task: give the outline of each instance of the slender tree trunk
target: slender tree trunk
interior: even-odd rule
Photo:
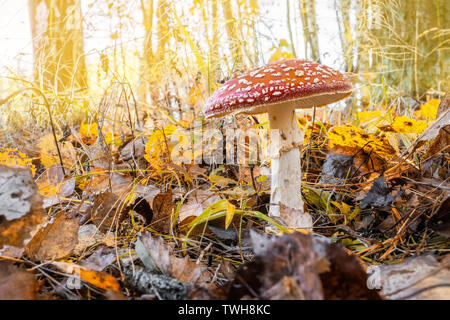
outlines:
[[[318,61],[320,60],[318,40],[318,29],[316,21],[315,6],[314,0],[300,0],[300,10],[302,23],[303,27],[303,31],[305,43],[305,56],[307,56],[307,49],[309,45],[310,51],[310,55],[313,60]]]
[[[143,47],[143,56],[141,60],[140,73],[141,73],[139,82],[138,95],[141,100],[144,101],[146,100],[146,96],[149,91],[149,86],[151,79],[151,69],[154,58],[153,47],[152,43],[153,27],[154,0],[141,0],[141,8],[143,15],[143,22],[145,30],[145,37]]]
[[[339,27],[339,32],[341,43],[343,53],[345,62],[345,67],[347,71],[352,67],[353,57],[353,51],[354,47],[353,38],[352,32],[350,24],[350,14],[351,0],[339,0],[339,3],[335,3],[336,6],[337,16]]]
[[[236,20],[233,13],[231,2],[231,0],[221,0],[222,7],[224,16],[226,21],[225,26],[228,38],[228,43],[233,59],[234,66],[234,70],[238,70],[244,67],[243,57],[243,53],[240,39],[238,35],[238,31],[236,27]]]
[[[168,18],[169,4],[169,0],[159,0],[156,12],[157,16],[157,32],[158,44],[156,52],[156,63],[161,63],[164,61],[166,54],[167,46],[169,38],[169,28],[168,24],[169,20]]]
[[[81,9],[81,5],[79,0],[29,0],[30,23],[33,40],[34,70],[35,80],[40,87],[53,90],[59,92],[70,91],[76,89],[87,88],[87,74],[85,60],[83,53],[83,33]]]
[[[295,58],[296,57],[297,57],[294,40],[293,36],[292,25],[291,27],[290,11],[291,13],[290,6],[290,0],[286,0],[286,4],[287,10],[286,15],[287,13],[287,25],[290,39],[292,52]]]
[[[219,80],[221,72],[220,68],[219,45],[218,17],[218,9],[217,0],[210,0],[211,6],[210,24],[212,27],[212,37],[210,51],[210,62],[209,64],[212,71],[213,77],[214,82]]]

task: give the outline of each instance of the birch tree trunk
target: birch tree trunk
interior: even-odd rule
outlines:
[[[237,28],[236,27],[236,20],[233,13],[231,2],[231,0],[220,0],[222,7],[224,16],[226,21],[225,26],[228,38],[228,43],[230,51],[232,55],[234,66],[234,70],[238,70],[244,67],[243,58],[243,53],[241,45],[241,41],[239,37]]]
[[[80,0],[29,0],[29,10],[31,30],[33,39],[34,73],[34,77],[37,84],[42,88],[51,89],[56,92],[63,92],[87,88],[87,73],[84,54],[83,56],[83,32]]]
[[[305,45],[305,56],[307,56],[307,48],[310,47],[310,57],[315,61],[320,61],[320,57],[318,41],[318,29],[316,20],[315,5],[315,0],[300,0],[300,9]]]

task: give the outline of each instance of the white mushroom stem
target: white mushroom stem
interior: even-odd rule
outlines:
[[[277,105],[269,107],[268,111],[270,127],[270,146],[271,168],[271,195],[269,216],[276,217],[281,217],[288,227],[297,228],[307,228],[311,227],[311,218],[302,214],[303,210],[303,203],[301,195],[301,170],[300,147],[303,142],[303,135],[297,123],[295,112],[295,107],[289,104],[285,105]],[[296,210],[283,210],[280,215],[280,204]]]

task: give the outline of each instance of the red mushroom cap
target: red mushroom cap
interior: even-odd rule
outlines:
[[[283,105],[289,102],[296,108],[306,108],[322,106],[343,99],[351,94],[352,86],[348,78],[339,72],[333,69],[315,62],[301,59],[290,59],[271,63],[266,66],[249,71],[230,80],[217,89],[211,97],[206,101],[203,113],[207,118],[239,113],[250,114],[255,114],[267,112],[267,107],[278,104]]]

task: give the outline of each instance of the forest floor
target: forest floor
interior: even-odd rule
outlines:
[[[302,151],[304,211],[312,215],[314,226],[312,230],[284,228],[282,220],[269,218],[267,214],[270,200],[270,166],[266,163],[251,165],[226,164],[212,165],[202,162],[191,164],[176,163],[169,156],[178,141],[176,130],[189,130],[189,123],[174,120],[151,130],[139,130],[134,126],[125,131],[112,130],[105,120],[94,120],[63,130],[64,134],[56,135],[59,151],[55,146],[53,135],[20,130],[1,132],[0,173],[0,299],[364,299],[450,299],[450,174],[450,121],[449,100],[444,98],[418,103],[409,118],[396,113],[401,107],[354,112],[343,125],[336,125],[318,116],[313,125],[311,116],[299,116],[298,124],[306,132]],[[265,127],[253,117],[237,117],[240,128]],[[221,121],[221,130],[228,125]]]

